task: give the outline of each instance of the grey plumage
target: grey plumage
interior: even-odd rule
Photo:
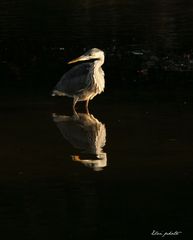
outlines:
[[[96,95],[101,93],[104,89],[105,85],[104,73],[101,67],[104,62],[104,53],[101,49],[93,48],[81,56],[69,62],[69,64],[81,61],[87,61],[92,60],[92,62],[84,62],[74,67],[64,74],[60,80],[56,85],[53,91],[52,95],[64,96],[73,97],[73,109],[75,112],[75,105],[77,101],[86,101],[86,107],[88,111],[88,106],[89,100],[93,99]]]
[[[93,76],[93,72],[92,68],[93,68],[92,63],[82,63],[74,67],[66,73],[65,73],[57,84],[55,88],[55,90],[59,91],[62,94],[71,96],[76,95],[81,95],[81,94],[84,90],[89,88],[92,84],[94,79],[93,80],[92,74]]]

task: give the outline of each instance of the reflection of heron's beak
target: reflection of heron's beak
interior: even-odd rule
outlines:
[[[83,56],[81,56],[70,61],[67,63],[70,64],[75,63],[81,61],[85,61],[90,59],[89,56],[81,55]]]
[[[73,155],[72,158],[73,161],[80,161],[80,156],[78,155]]]
[[[92,159],[83,159],[82,161],[79,155],[73,155],[71,156],[73,161],[79,162],[86,166],[87,167],[88,167],[94,170],[95,171],[99,171],[103,170],[103,168],[107,166],[107,158],[106,153],[102,152],[101,152],[98,157],[100,158],[96,160]]]

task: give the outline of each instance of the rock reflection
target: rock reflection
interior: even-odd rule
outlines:
[[[91,168],[95,171],[103,170],[103,168],[107,166],[107,156],[105,152],[103,152],[103,148],[106,142],[106,130],[105,125],[96,119],[92,114],[82,113],[76,113],[71,116],[62,115],[58,115],[54,113],[53,116],[53,120],[59,129],[64,138],[77,150],[78,150],[78,154],[71,155],[73,161],[76,161],[81,163],[87,167]]]

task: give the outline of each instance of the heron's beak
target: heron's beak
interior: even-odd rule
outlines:
[[[75,63],[81,61],[85,61],[91,59],[87,56],[83,55],[70,61],[67,63],[70,64]]]

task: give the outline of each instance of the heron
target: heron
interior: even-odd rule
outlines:
[[[73,98],[73,110],[75,113],[75,106],[78,101],[86,101],[86,110],[88,113],[88,105],[90,100],[94,98],[98,94],[103,92],[105,87],[105,83],[104,72],[101,66],[103,65],[105,57],[103,51],[97,48],[92,48],[81,56],[70,61],[68,64],[76,63],[77,62],[81,62],[80,64],[76,65],[64,74],[56,85],[52,93],[52,96],[65,96]]]

